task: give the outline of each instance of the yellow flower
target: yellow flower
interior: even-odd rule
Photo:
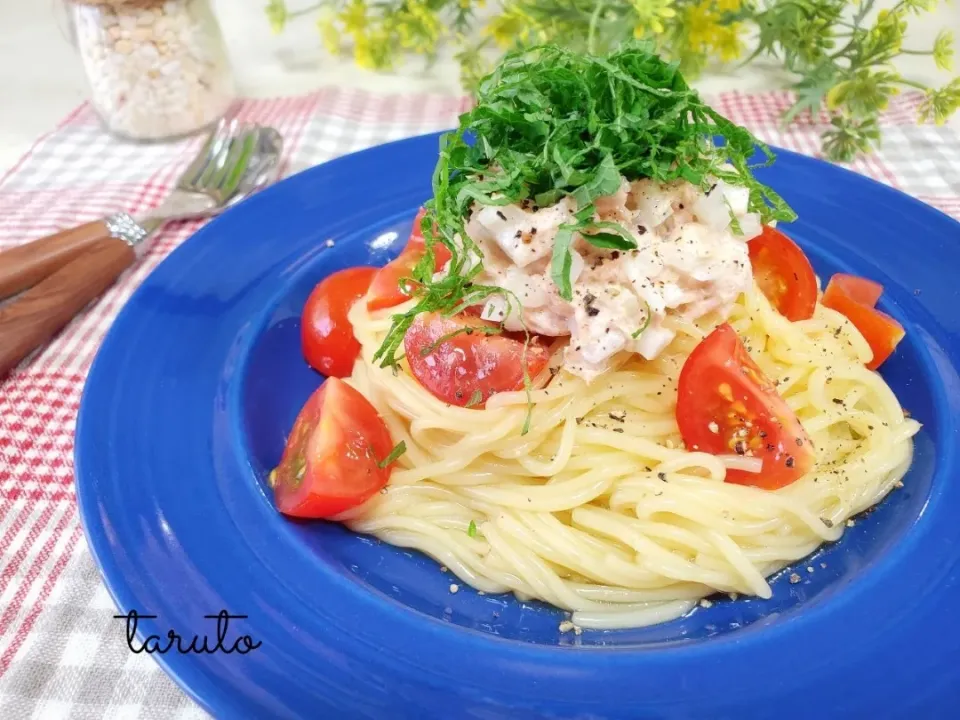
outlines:
[[[717,0],[716,4],[716,8],[720,13],[729,12],[735,12],[741,9],[742,5],[742,0]]]
[[[850,82],[851,81],[842,81],[834,86],[826,93],[826,104],[829,109],[835,109],[842,103],[845,98]]]
[[[282,32],[288,20],[288,11],[283,0],[270,0],[265,9],[269,21],[273,32],[278,33]]]
[[[518,40],[522,43],[527,44],[544,41],[546,37],[544,32],[536,26],[536,22],[519,8],[515,7],[507,7],[502,14],[492,19],[483,30],[483,34],[490,36],[501,48],[508,48],[515,44]]]
[[[371,45],[369,39],[366,35],[356,35],[354,42],[354,58],[357,65],[364,69],[375,69],[376,65],[371,49]]]
[[[637,22],[634,28],[634,37],[640,39],[648,33],[659,34],[663,33],[665,28],[663,22],[676,16],[676,12],[672,5],[674,0],[633,0],[632,4],[637,17]]]
[[[932,119],[937,125],[943,125],[960,107],[960,78],[954,78],[949,84],[939,89],[928,88],[925,93],[925,97],[919,108],[919,115],[921,122],[926,122]]]
[[[329,6],[325,6],[320,12],[317,23],[318,29],[324,46],[329,53],[333,55],[338,55],[341,49],[341,42],[340,33],[336,24],[336,14]]]
[[[364,31],[367,25],[367,9],[363,0],[352,0],[349,4],[344,7],[339,16],[345,32],[349,33],[355,36]]]
[[[937,35],[934,45],[933,52],[933,56],[936,66],[940,69],[946,71],[951,71],[952,69],[954,51],[953,44],[954,39],[952,31],[944,30]]]
[[[388,68],[391,64],[391,47],[389,33],[380,26],[363,33],[355,34],[354,39],[354,60],[359,67],[366,69],[381,69]]]
[[[433,52],[443,32],[443,26],[436,12],[432,10],[421,0],[409,0],[402,8],[388,16],[385,22],[386,28],[394,33],[403,48],[426,54]]]
[[[732,23],[732,24],[718,28],[713,44],[713,47],[723,62],[729,62],[739,58],[743,51],[743,44],[740,37],[740,23]]]
[[[721,24],[722,13],[721,4],[729,8],[733,5],[732,0],[722,0],[718,4],[712,0],[703,0],[698,3],[687,7],[684,12],[683,23],[687,30],[687,43],[694,54],[714,54],[726,63],[740,56],[744,50],[741,37],[742,23]]]

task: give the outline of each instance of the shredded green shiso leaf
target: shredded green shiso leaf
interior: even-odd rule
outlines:
[[[759,214],[762,222],[795,220],[796,215],[777,193],[754,178],[749,160],[759,147],[768,166],[775,157],[764,143],[705,104],[683,79],[675,64],[664,62],[645,44],[629,42],[607,56],[590,56],[549,44],[507,54],[497,69],[480,82],[475,107],[460,117],[458,129],[441,137],[440,157],[433,176],[433,193],[421,225],[427,252],[413,271],[415,305],[409,311],[394,315],[390,331],[374,358],[384,366],[394,365],[405,333],[418,314],[430,311],[450,316],[495,294],[503,294],[510,306],[518,301],[500,288],[473,282],[482,267],[482,253],[464,230],[473,204],[501,206],[524,202],[546,207],[569,195],[578,203],[574,222],[562,225],[554,240],[551,275],[563,297],[570,299],[571,244],[577,231],[595,246],[618,249],[635,248],[634,236],[616,223],[594,221],[594,200],[619,190],[621,174],[629,180],[648,178],[661,182],[683,179],[706,190],[717,180],[749,190],[748,210]],[[443,243],[453,254],[447,275],[434,281],[435,243]]]

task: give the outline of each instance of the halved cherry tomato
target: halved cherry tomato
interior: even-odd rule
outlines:
[[[379,270],[371,285],[368,301],[368,309],[372,311],[395,306],[408,300],[410,296],[400,288],[401,278],[411,277],[413,269],[426,252],[425,241],[420,229],[420,223],[426,211],[422,207],[414,220],[412,231],[406,246],[398,257]],[[440,270],[451,257],[449,250],[438,242],[434,247],[435,263],[435,272]]]
[[[817,297],[816,277],[809,261],[803,252],[789,237],[772,227],[764,226],[762,234],[748,242],[749,255],[754,277],[761,290],[774,307],[790,321],[808,319],[813,316]]]
[[[717,327],[696,347],[685,362],[679,377],[676,419],[687,449],[719,455],[736,454],[762,458],[762,470],[758,473],[734,469],[727,470],[726,482],[772,489],[788,486],[812,468],[815,460],[812,445],[797,417],[778,394],[774,386],[750,357],[733,328],[726,323]]]
[[[285,515],[306,518],[331,518],[364,502],[387,484],[393,467],[379,468],[379,462],[388,457],[393,449],[389,432],[376,410],[358,391],[337,378],[328,378],[308,400],[298,415],[285,447],[281,462],[275,472],[274,496],[278,510]]]
[[[894,319],[874,307],[882,294],[883,286],[871,280],[847,274],[839,273],[831,277],[822,299],[822,304],[846,316],[857,328],[867,341],[873,353],[873,359],[865,366],[874,371],[888,358],[905,335],[903,327]]]
[[[360,298],[364,296],[377,271],[375,267],[354,267],[339,271],[322,280],[311,293],[304,308],[301,327],[301,345],[306,361],[316,370],[330,377],[348,377],[361,348],[353,333],[353,329],[347,318],[351,306]]]
[[[480,408],[495,393],[519,390],[524,387],[524,360],[528,377],[532,380],[543,371],[549,360],[548,350],[534,337],[524,352],[524,340],[502,334],[485,334],[483,328],[498,328],[496,324],[472,316],[460,315],[448,318],[436,313],[423,313],[418,316],[406,333],[404,340],[405,355],[412,373],[422,386],[442,401],[454,405]]]

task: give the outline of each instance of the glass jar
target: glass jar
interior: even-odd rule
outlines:
[[[109,131],[125,138],[155,141],[185,136],[205,129],[223,117],[234,100],[234,87],[223,39],[209,0],[65,0],[75,40],[90,86],[92,104]]]

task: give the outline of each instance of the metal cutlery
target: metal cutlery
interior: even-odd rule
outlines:
[[[0,306],[0,378],[34,350],[48,341],[88,304],[100,296],[143,252],[150,237],[167,222],[216,215],[274,181],[278,174],[283,142],[279,133],[271,128],[242,125],[234,120],[221,122],[210,135],[198,154],[177,182],[175,188],[160,206],[138,217],[123,212],[0,252],[0,299],[20,293],[17,297]]]

